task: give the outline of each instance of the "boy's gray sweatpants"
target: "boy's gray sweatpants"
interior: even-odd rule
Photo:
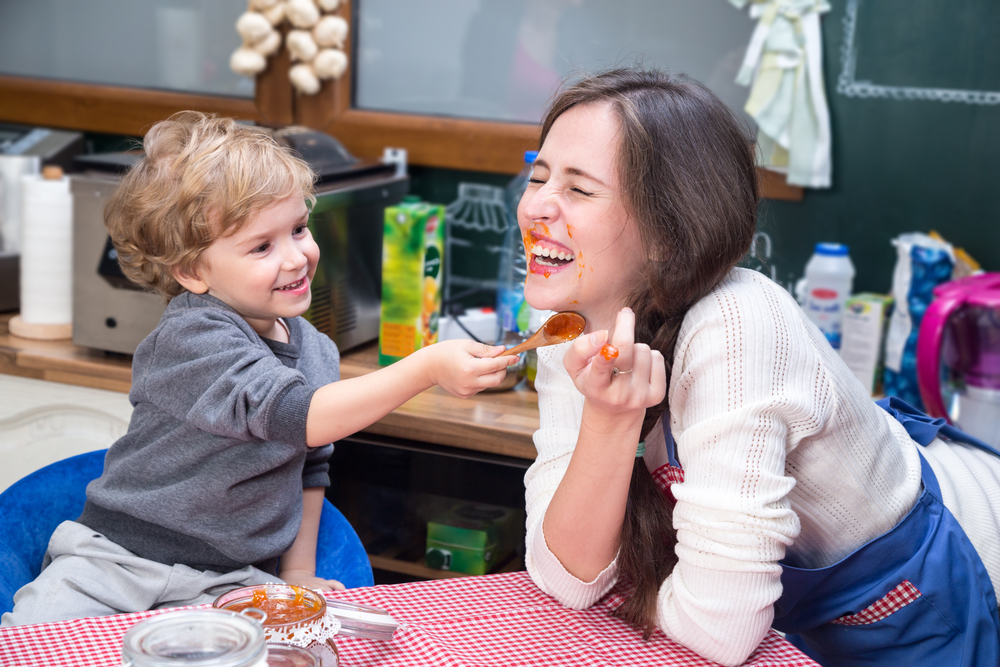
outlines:
[[[158,608],[210,603],[224,593],[239,587],[280,581],[276,576],[251,566],[225,574],[197,570],[181,564],[171,566],[140,558],[82,524],[67,520],[60,524],[51,537],[45,559],[46,564],[38,578],[21,588],[14,596],[14,611],[4,614],[0,620],[2,627],[142,611]]]

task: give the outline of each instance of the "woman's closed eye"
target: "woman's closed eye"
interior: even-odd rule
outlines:
[[[570,190],[579,194],[589,197],[593,195],[594,193],[585,190],[579,187],[571,187]],[[528,179],[529,184],[543,185],[547,182],[542,179],[536,177],[532,177]]]

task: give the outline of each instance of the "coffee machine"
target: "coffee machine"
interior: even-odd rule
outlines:
[[[383,214],[385,207],[398,203],[409,189],[409,177],[395,164],[359,160],[351,155],[331,136],[301,127],[289,127],[273,131],[276,140],[294,149],[309,163],[320,178],[315,190],[316,200],[308,224],[320,251],[320,262],[312,284],[312,304],[305,316],[318,330],[330,336],[342,351],[377,339],[380,311]],[[142,156],[138,152],[79,156],[75,163],[80,172],[72,176],[71,188],[74,197],[73,302],[73,342],[77,345],[131,355],[141,340],[155,328],[167,304],[165,297],[140,289],[123,276],[104,224],[104,208],[122,176]]]

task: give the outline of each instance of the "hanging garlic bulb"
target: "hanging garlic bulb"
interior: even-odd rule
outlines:
[[[274,30],[271,24],[262,14],[252,11],[248,11],[241,15],[236,23],[236,28],[243,40],[245,45],[249,45],[262,40],[268,36]]]
[[[316,25],[312,31],[313,38],[320,47],[329,47],[342,48],[348,33],[349,27],[346,20],[338,16],[324,16]]]
[[[316,55],[318,51],[317,45],[308,31],[302,30],[291,30],[286,37],[286,44],[293,61],[300,61],[307,62],[312,60]]]
[[[261,12],[264,17],[269,21],[272,26],[277,26],[282,23],[285,19],[286,5],[284,1],[280,1],[271,7]]]
[[[348,59],[344,52],[336,49],[321,49],[312,62],[313,70],[320,79],[337,79],[346,71],[348,63]]]
[[[281,36],[278,31],[272,30],[266,37],[250,46],[250,48],[263,56],[270,56],[276,53],[279,49],[281,45]]]
[[[313,69],[309,64],[300,63],[292,66],[289,72],[289,77],[294,87],[298,92],[309,95],[315,94],[320,91],[321,84]]]
[[[318,8],[313,0],[288,0],[286,7],[286,15],[290,23],[295,27],[304,29],[313,27],[320,20],[320,13]]]
[[[235,73],[246,76],[252,77],[261,72],[266,68],[266,59],[264,55],[248,47],[240,47],[233,52],[230,59],[230,67]]]

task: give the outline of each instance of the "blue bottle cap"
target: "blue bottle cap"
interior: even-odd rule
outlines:
[[[816,254],[831,256],[848,256],[848,246],[836,243],[816,243],[814,250]]]
[[[529,150],[524,152],[524,162],[528,164],[532,164],[536,160],[538,155],[538,151],[534,150]]]

